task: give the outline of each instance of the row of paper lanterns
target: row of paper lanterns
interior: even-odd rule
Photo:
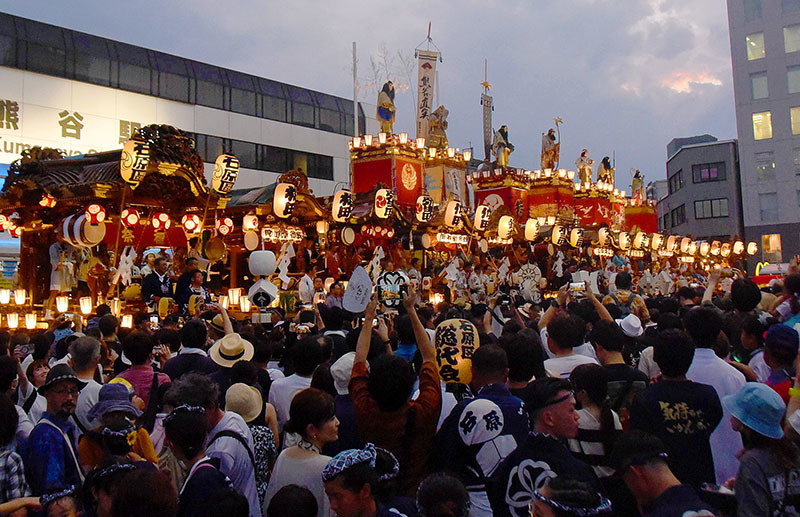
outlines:
[[[358,149],[368,149],[374,145],[378,146],[390,143],[398,143],[404,145],[409,144],[409,137],[407,133],[401,133],[397,135],[382,132],[377,134],[377,142],[372,134],[367,134],[355,137],[350,141],[350,146],[351,150]],[[472,152],[469,148],[461,152],[458,148],[448,147],[445,149],[441,149],[434,147],[425,148],[425,138],[420,137],[411,145],[415,145],[416,149],[424,153],[430,158],[435,158],[439,154],[446,156],[451,159],[458,157],[466,162],[470,161],[472,157]]]

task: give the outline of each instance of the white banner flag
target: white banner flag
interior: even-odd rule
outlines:
[[[418,50],[418,90],[417,137],[428,138],[428,115],[435,110],[433,103],[433,97],[436,68],[436,64],[439,57],[439,52]]]

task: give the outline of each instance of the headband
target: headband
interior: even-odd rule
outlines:
[[[51,504],[57,500],[71,495],[75,493],[77,489],[77,485],[70,485],[70,486],[61,490],[44,494],[40,498],[40,505],[44,508]]]
[[[377,449],[373,443],[367,443],[363,449],[351,449],[343,451],[336,455],[328,464],[322,472],[322,477],[323,481],[329,481],[341,473],[349,468],[362,463],[369,463],[370,467],[375,468],[378,447]],[[384,449],[379,449],[389,456],[393,462],[392,469],[388,472],[378,477],[379,481],[383,481],[395,478],[399,472],[399,464],[395,456],[390,452]]]
[[[115,463],[104,468],[90,472],[86,480],[95,483],[101,480],[112,476],[115,474],[122,472],[130,472],[136,470],[136,466],[131,463]]]
[[[198,414],[203,415],[205,412],[205,408],[198,406],[194,406],[186,404],[183,404],[176,407],[164,418],[163,423],[165,425],[172,421],[176,416],[183,414]]]
[[[576,517],[590,517],[611,512],[612,504],[607,498],[600,496],[600,502],[595,508],[575,507],[555,501],[545,496],[538,490],[534,490],[533,494],[535,498],[547,504],[555,509]]]

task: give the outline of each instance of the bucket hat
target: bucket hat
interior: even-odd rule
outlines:
[[[727,410],[745,426],[764,436],[775,439],[783,438],[783,431],[781,423],[785,410],[785,405],[780,395],[771,388],[762,383],[754,382],[748,382],[738,393],[724,397],[722,401],[723,407]]]
[[[214,362],[218,365],[227,368],[231,367],[237,362],[243,360],[247,361],[253,358],[254,352],[254,347],[250,342],[244,339],[238,333],[226,334],[213,345],[209,351],[209,355]]]
[[[240,415],[247,424],[256,419],[264,408],[263,399],[258,389],[249,385],[242,383],[234,383],[227,391],[225,397],[225,405],[226,411],[232,411]]]
[[[98,396],[98,401],[89,411],[87,415],[88,420],[91,421],[102,418],[106,414],[112,412],[124,412],[132,415],[137,418],[143,413],[130,402],[130,395],[125,385],[120,383],[112,383],[101,386]]]
[[[63,363],[55,365],[51,368],[46,377],[45,382],[38,390],[40,394],[44,394],[57,383],[67,380],[72,382],[77,386],[79,390],[86,386],[87,383],[80,380],[72,368],[67,364]]]

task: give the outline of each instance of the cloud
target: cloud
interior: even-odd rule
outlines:
[[[722,86],[722,81],[716,77],[703,72],[689,72],[677,71],[662,80],[661,85],[679,93],[692,93],[694,85],[704,85]]]

